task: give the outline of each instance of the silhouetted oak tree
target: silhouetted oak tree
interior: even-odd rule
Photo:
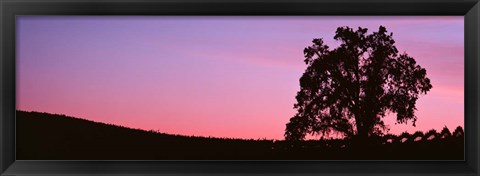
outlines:
[[[374,134],[381,134],[386,128],[382,119],[389,112],[396,113],[396,123],[407,123],[410,119],[415,127],[416,116],[414,112],[416,109],[415,104],[420,94],[426,94],[432,87],[430,80],[426,76],[426,70],[417,64],[415,59],[405,53],[399,54],[392,37],[394,33],[388,33],[385,27],[380,26],[378,31],[368,35],[366,28],[353,29],[348,27],[338,27],[334,39],[341,42],[340,46],[332,50],[319,38],[313,39],[313,45],[304,48],[305,61],[307,67],[300,80],[300,89],[296,97],[297,102],[294,106],[298,113],[286,125],[285,136],[287,140],[303,140],[307,134],[318,134],[322,136],[326,136],[336,133],[346,137],[356,136],[360,139],[365,139]]]

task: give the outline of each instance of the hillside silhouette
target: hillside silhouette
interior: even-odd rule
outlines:
[[[365,149],[352,146],[352,141],[347,139],[309,140],[304,141],[260,140],[196,137],[166,134],[154,131],[139,130],[110,124],[100,123],[78,118],[63,115],[35,112],[17,111],[16,118],[17,160],[24,160],[464,160],[464,137],[463,130],[460,126],[452,132],[446,128],[439,132],[432,130],[425,133],[419,132],[412,134],[404,133],[398,136],[392,135],[377,136]]]

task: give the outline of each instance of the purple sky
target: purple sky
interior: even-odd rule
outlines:
[[[19,16],[17,22],[17,109],[63,114],[92,120],[148,130],[152,129],[167,133],[190,135],[221,137],[283,139],[285,125],[295,113],[293,108],[296,93],[299,89],[299,79],[306,67],[303,62],[303,48],[311,44],[311,39],[322,37],[332,49],[339,44],[332,39],[338,26],[365,27],[371,32],[378,30],[379,25],[383,25],[393,34],[398,50],[414,57],[419,65],[427,69],[427,75],[432,81],[433,89],[417,101],[417,127],[406,125],[394,125],[394,117],[386,117],[385,121],[391,128],[391,133],[425,131],[433,128],[440,131],[445,125],[451,129],[464,124],[464,16],[452,17],[170,17],[165,17],[53,16]]]

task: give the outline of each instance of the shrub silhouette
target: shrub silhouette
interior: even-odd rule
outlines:
[[[419,131],[417,131],[412,135],[411,136],[411,141],[414,141],[415,142],[423,139],[424,135],[423,132]]]
[[[405,132],[402,133],[402,134],[397,137],[399,138],[397,138],[399,143],[405,143],[409,141],[410,141],[411,137],[411,135],[409,133]]]
[[[462,137],[464,134],[463,128],[462,128],[459,126],[454,130],[453,135],[455,137]]]
[[[383,136],[384,141],[383,144],[392,143],[398,142],[397,141],[397,136],[396,136],[392,134],[387,134]]]
[[[424,139],[425,140],[430,140],[437,139],[439,135],[435,129],[433,129],[429,130],[426,134],[425,132]]]
[[[439,135],[440,138],[447,138],[451,137],[451,133],[449,129],[445,126],[442,130]]]
[[[356,137],[360,143],[364,143],[370,137],[382,134],[386,128],[382,119],[386,115],[386,111],[396,112],[396,122],[405,123],[412,121],[414,127],[417,118],[415,114],[417,100],[420,94],[426,94],[432,87],[430,79],[426,77],[426,70],[417,64],[415,59],[405,53],[399,54],[393,38],[393,33],[388,33],[385,27],[380,26],[378,31],[368,34],[366,28],[353,29],[348,27],[338,27],[334,39],[341,42],[339,48],[331,49],[324,43],[322,38],[313,39],[312,44],[304,49],[306,69],[299,81],[301,89],[296,96],[297,103],[293,107],[298,111],[286,125],[285,140],[304,140],[307,134],[325,136],[337,133],[348,138]]]

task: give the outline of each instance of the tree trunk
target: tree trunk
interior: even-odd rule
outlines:
[[[361,142],[366,142],[368,138],[368,130],[364,127],[366,126],[359,126],[358,128],[357,126],[357,130],[358,134],[357,133],[358,138],[360,141]]]
[[[357,127],[357,134],[352,142],[353,142],[352,144],[358,149],[366,147],[366,146],[368,142],[368,129],[366,129],[366,124],[365,126],[364,122],[359,119],[356,119],[357,124],[356,129]]]

